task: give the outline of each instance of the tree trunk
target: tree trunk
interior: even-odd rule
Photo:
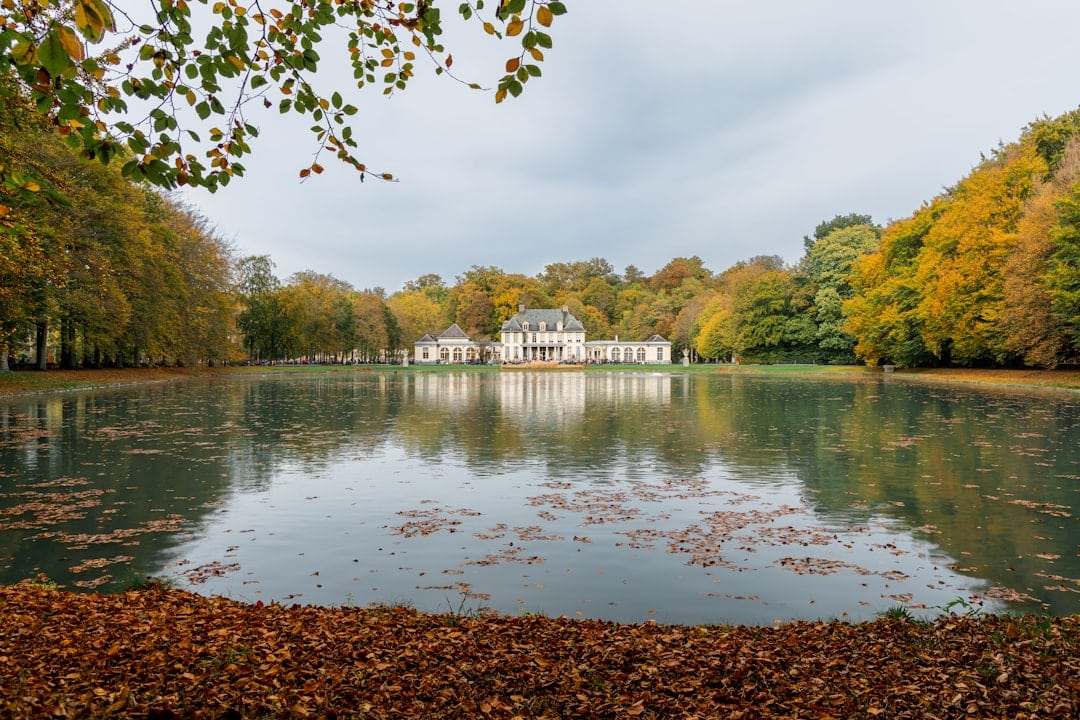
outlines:
[[[10,371],[8,355],[7,351],[0,351],[0,373],[5,373]]]
[[[36,366],[38,370],[46,370],[48,366],[48,349],[47,345],[48,333],[48,325],[47,320],[42,320],[35,323],[36,328],[35,346]]]
[[[61,331],[60,368],[66,370],[72,370],[76,369],[76,357],[74,345],[75,337],[75,330],[74,323],[68,318],[61,318]]]

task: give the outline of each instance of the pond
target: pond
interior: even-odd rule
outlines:
[[[929,386],[878,375],[856,380],[678,372],[353,371],[230,377],[18,398],[0,404],[0,582],[11,583],[43,574],[66,589],[112,591],[139,573],[170,579],[177,587],[249,601],[335,605],[406,604],[429,611],[528,613],[634,622],[769,624],[782,619],[868,619],[901,605],[918,617],[953,611],[1080,612],[1080,523],[1080,396]]]

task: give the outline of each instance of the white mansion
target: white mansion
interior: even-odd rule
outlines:
[[[505,363],[545,362],[666,364],[671,362],[671,343],[657,334],[644,341],[632,342],[613,340],[586,341],[586,332],[580,321],[563,306],[561,310],[549,309],[528,309],[519,304],[519,312],[501,325],[499,342],[473,340],[455,323],[437,336],[426,334],[414,343],[414,362],[418,364]]]

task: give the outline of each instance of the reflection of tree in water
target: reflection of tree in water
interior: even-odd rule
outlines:
[[[497,387],[498,372],[470,373],[420,374],[403,377],[398,381],[404,400],[395,414],[394,439],[407,451],[436,464],[446,457],[461,457],[475,470],[497,470],[508,448],[517,447],[517,437],[500,427],[498,414]]]
[[[741,443],[732,443],[719,450],[726,461],[753,466],[764,459],[790,468],[812,496],[808,501],[817,511],[841,521],[863,521],[874,515],[896,519],[926,536],[977,575],[1049,602],[1053,611],[1075,611],[1080,569],[1076,555],[1076,520],[1071,505],[1080,468],[1080,413],[1075,402],[1048,395],[1006,394],[935,388],[899,382],[818,382],[738,379],[728,385],[718,401],[729,415],[739,419]],[[1061,584],[1052,576],[1070,578],[1073,592],[1048,591],[1044,588]]]
[[[509,373],[517,379],[492,389],[492,381],[463,376],[447,387],[428,377],[437,388],[418,390],[412,418],[398,426],[403,436],[434,456],[448,452],[464,453],[467,464],[478,469],[535,468],[537,476],[580,481],[625,479],[637,466],[664,477],[693,477],[717,466],[754,483],[795,476],[804,486],[810,508],[841,525],[864,523],[875,517],[889,518],[926,537],[955,559],[959,568],[1046,601],[1055,612],[1075,609],[1075,592],[1045,590],[1050,585],[1080,590],[1072,491],[1080,471],[1080,415],[1074,402],[1044,395],[1005,394],[929,387],[895,381],[803,380],[717,376]]]
[[[400,393],[380,382],[348,383],[311,376],[278,380],[238,379],[139,386],[131,390],[110,390],[46,396],[5,405],[0,440],[0,465],[6,472],[0,491],[0,514],[5,530],[0,532],[0,580],[14,582],[43,573],[65,586],[104,587],[136,570],[156,573],[183,538],[181,532],[199,527],[236,487],[249,491],[265,487],[285,463],[313,470],[338,459],[345,450],[367,451],[385,441],[389,410],[400,403]]]
[[[179,388],[172,386],[145,386],[136,392],[110,391],[48,396],[8,405],[9,421],[0,441],[0,467],[7,469],[0,504],[5,529],[0,535],[1,579],[10,583],[42,573],[65,586],[95,587],[130,575],[133,567],[145,572],[160,568],[168,549],[180,540],[175,534],[198,523],[213,510],[214,502],[229,485],[229,473],[223,459],[200,450],[200,441],[211,442],[218,419],[212,415],[199,418],[197,425],[174,404]],[[36,436],[31,440],[22,439],[28,431]]]
[[[231,451],[237,455],[246,485],[272,477],[275,470],[283,464],[297,465],[303,470],[314,471],[339,458],[343,452],[369,453],[384,442],[391,420],[401,409],[401,385],[382,373],[359,377],[351,373],[347,375],[304,375],[292,377],[277,377],[224,385],[225,393],[237,392],[235,426],[247,442],[232,443]]]

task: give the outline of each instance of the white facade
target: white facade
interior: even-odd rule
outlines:
[[[437,336],[426,334],[414,343],[414,364],[459,364],[485,362],[495,359],[492,345],[475,342],[455,323]]]
[[[539,309],[528,309],[519,305],[519,312],[504,323],[500,331],[501,341],[501,362],[506,363],[533,362],[564,362],[581,363],[585,361],[585,329],[565,305],[561,310]]]
[[[586,341],[585,329],[577,318],[564,306],[560,309],[528,309],[519,305],[519,312],[504,323],[500,331],[500,343],[472,341],[456,323],[437,336],[426,334],[414,344],[414,363],[419,364],[456,364],[486,362],[509,364],[536,362],[577,363],[667,364],[671,362],[671,343],[656,334],[647,340],[631,342],[616,340]]]
[[[645,341],[628,342],[617,339],[608,341],[592,341],[585,343],[586,351],[586,360],[591,363],[663,364],[671,363],[671,343],[658,335],[654,335]]]

